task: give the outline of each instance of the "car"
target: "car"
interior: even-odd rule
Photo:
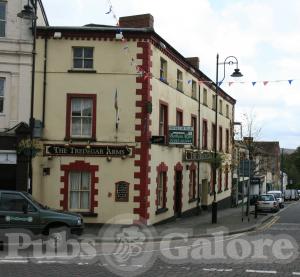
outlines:
[[[257,207],[257,211],[268,211],[275,212],[279,211],[279,204],[274,195],[272,194],[262,194],[261,196],[260,194],[256,203]]]
[[[64,229],[70,234],[81,235],[84,229],[84,223],[81,215],[75,213],[55,210],[41,204],[32,197],[32,195],[26,192],[14,191],[0,190],[0,229],[19,229],[29,231],[33,234],[40,234],[48,236],[53,234],[53,237]]]
[[[284,200],[282,192],[278,190],[274,191],[268,191],[267,194],[273,194],[277,200],[279,204],[279,207],[282,208],[284,207]]]

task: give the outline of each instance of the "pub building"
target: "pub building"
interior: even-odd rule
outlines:
[[[81,213],[86,223],[97,223],[114,222],[114,217],[123,215],[126,223],[142,221],[149,225],[192,213],[199,207],[209,208],[212,202],[213,185],[211,159],[207,159],[207,153],[212,151],[215,108],[215,100],[214,83],[199,68],[199,61],[197,57],[185,58],[166,41],[155,32],[153,27],[154,19],[150,14],[120,17],[119,27],[91,24],[81,27],[37,27],[37,55],[34,117],[44,123],[40,142],[42,150],[33,160],[34,167],[33,195],[47,206]],[[220,88],[218,107],[218,150],[224,158],[217,175],[218,193],[217,198],[220,208],[230,205],[231,183],[231,172],[232,128],[235,100]],[[188,155],[189,151],[198,152],[198,155]]]

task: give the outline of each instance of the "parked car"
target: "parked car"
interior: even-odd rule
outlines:
[[[274,191],[268,191],[267,194],[273,194],[278,202],[279,203],[279,207],[282,208],[284,207],[284,199],[281,191],[277,191],[278,190]]]
[[[84,228],[83,218],[78,214],[74,213],[55,210],[41,204],[37,201],[27,192],[9,191],[0,190],[0,229],[17,229],[28,230],[35,234],[52,235],[53,237],[60,232],[63,227],[70,234],[75,234],[80,235]]]
[[[257,205],[257,211],[266,211],[277,212],[280,208],[279,209],[279,204],[274,195],[272,194],[261,194],[263,195],[259,195],[256,205]]]
[[[284,198],[286,200],[299,200],[299,196],[297,190],[295,189],[287,189],[286,191],[285,189]]]

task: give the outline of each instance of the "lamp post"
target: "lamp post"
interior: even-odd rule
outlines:
[[[32,146],[34,127],[34,120],[35,122],[33,115],[34,101],[34,97],[35,75],[35,69],[36,47],[36,36],[37,14],[37,0],[28,0],[28,1],[27,5],[25,5],[22,11],[17,14],[18,17],[28,20],[31,20],[32,24],[33,45],[32,48],[32,62],[31,83],[31,90],[30,111],[29,125],[30,131],[30,138],[31,144]],[[28,192],[32,193],[32,160],[33,156],[32,154],[32,150],[31,148],[29,159],[29,179]]]
[[[219,54],[217,54],[216,61],[216,83],[215,94],[216,92],[215,101],[215,120],[214,143],[214,156],[213,177],[213,182],[214,180],[213,189],[213,193],[212,214],[212,222],[213,224],[217,223],[217,206],[216,193],[217,165],[217,132],[218,126],[217,128],[218,120],[218,90],[219,82],[223,82],[225,78],[225,73],[226,65],[236,65],[236,67],[231,75],[233,77],[241,77],[243,76],[240,71],[238,67],[238,61],[236,57],[234,56],[228,56],[224,61],[224,62],[219,63]],[[218,80],[219,65],[224,65],[224,73],[223,77],[221,81]]]

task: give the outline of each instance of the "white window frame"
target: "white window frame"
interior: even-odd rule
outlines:
[[[160,80],[165,81],[163,82],[167,82],[167,61],[165,59],[161,58],[160,59]]]
[[[70,170],[69,174],[69,178],[68,199],[69,199],[68,203],[68,207],[70,211],[77,211],[88,212],[90,211],[91,203],[91,186],[92,188],[91,172],[87,171],[82,171]],[[82,189],[82,187],[81,187],[77,190],[72,190],[71,187],[71,173],[73,172],[80,173],[81,175],[81,179],[80,186],[82,186],[82,173],[87,173],[90,175],[89,180],[89,189],[87,190]],[[86,209],[84,209],[80,207],[81,201],[81,194],[85,192],[89,192],[89,199],[88,208]],[[72,191],[77,192],[79,192],[78,203],[79,208],[71,208],[71,193]]]
[[[197,85],[196,81],[192,80],[192,98],[196,99],[197,97]]]
[[[71,99],[71,105],[70,110],[71,108],[70,119],[70,137],[77,138],[91,138],[93,135],[93,116],[94,112],[93,109],[95,108],[93,104],[93,100],[92,98],[84,97],[83,98],[77,97],[79,98],[76,97],[72,98]],[[76,100],[81,100],[81,115],[79,116],[73,116],[73,112],[72,108],[73,108],[72,102]],[[84,116],[83,113],[83,105],[82,107],[83,101],[91,101],[91,115],[89,116]],[[73,134],[73,118],[79,118],[81,119],[80,130],[81,128],[80,134]],[[83,119],[86,119],[89,118],[91,119],[90,127],[90,131],[89,135],[84,135],[83,132],[83,128],[84,122],[83,124]]]
[[[181,91],[182,93],[183,89],[183,72],[178,69],[177,70],[177,90]]]
[[[157,210],[165,208],[165,187],[164,183],[166,179],[166,172],[164,171],[160,171],[159,174],[158,179],[159,181],[157,185]]]

